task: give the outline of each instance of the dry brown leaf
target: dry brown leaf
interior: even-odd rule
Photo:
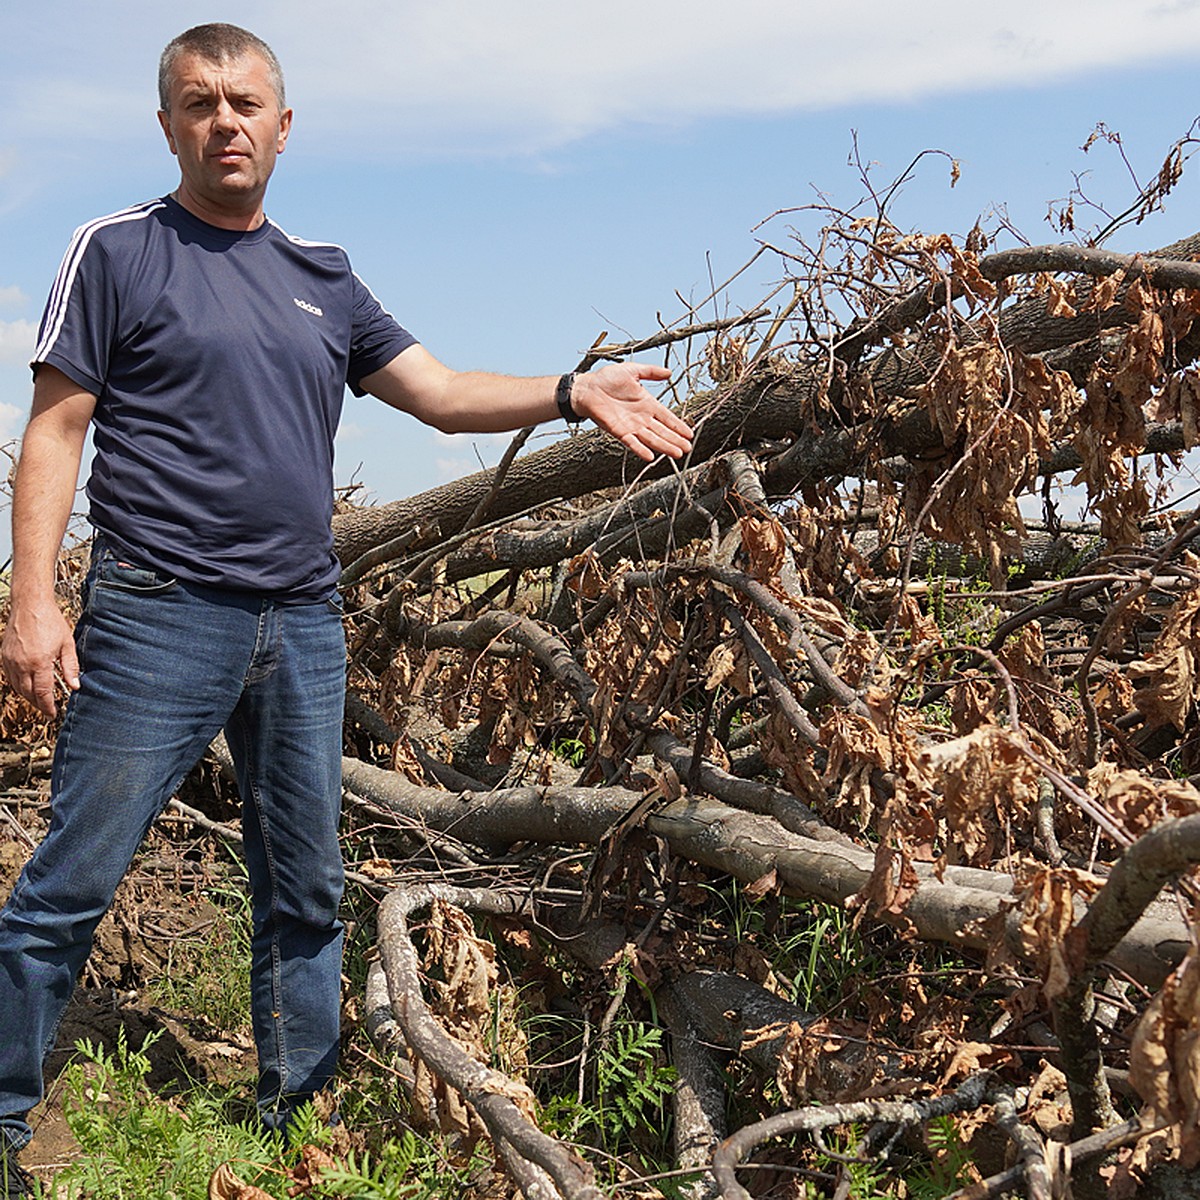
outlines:
[[[430,1006],[448,1033],[462,1049],[478,1061],[488,1061],[489,989],[496,979],[495,948],[475,936],[470,917],[454,906],[435,898],[430,907],[424,970],[430,977]],[[419,1115],[436,1109],[442,1133],[461,1137],[470,1145],[481,1135],[483,1127],[455,1089],[430,1071],[423,1061],[414,1057],[414,1109]]]
[[[470,917],[460,909],[436,898],[430,905],[430,917],[427,929],[428,947],[425,962],[426,972],[438,966],[443,978],[432,985],[435,996],[434,1010],[468,1052],[481,1061],[487,1061],[487,1030],[491,1011],[489,993],[497,978],[494,945],[476,936]]]
[[[594,551],[589,549],[569,560],[567,565],[566,586],[574,593],[583,599],[594,601],[602,594],[605,581],[604,573],[597,556]]]
[[[784,996],[789,990],[780,983],[773,970],[770,961],[757,946],[745,941],[739,941],[735,947],[733,957],[733,968],[736,973],[752,981],[767,991]]]
[[[1115,1163],[1107,1163],[1099,1168],[1099,1175],[1107,1183],[1106,1200],[1137,1200],[1145,1194],[1147,1176],[1154,1167],[1178,1157],[1179,1129],[1173,1126],[1140,1139],[1135,1145],[1123,1147],[1115,1152]]]
[[[1171,608],[1148,658],[1130,663],[1127,672],[1140,682],[1133,698],[1134,705],[1152,725],[1171,724],[1182,733],[1186,725],[1188,715],[1200,695],[1200,588],[1193,588],[1181,596]]]
[[[826,1078],[830,1056],[835,1056],[845,1049],[846,1043],[842,1037],[832,1036],[832,1024],[823,1018],[804,1026],[794,1021],[788,1026],[786,1040],[779,1054],[776,1072],[776,1082],[785,1101],[793,1107],[830,1098]],[[770,1038],[779,1034],[779,1026],[773,1026],[762,1032]]]
[[[994,298],[997,293],[995,283],[985,277],[980,270],[977,254],[970,248],[960,248],[949,238],[945,247],[949,254],[952,273],[973,300],[986,300]]]
[[[1113,383],[1127,404],[1123,406],[1135,426],[1141,423],[1142,410],[1162,376],[1162,358],[1164,350],[1164,328],[1156,294],[1139,279],[1129,289],[1125,302],[1127,308],[1138,315],[1138,324],[1126,334],[1117,357]]]
[[[955,1049],[949,1062],[943,1071],[939,1086],[946,1087],[955,1081],[995,1067],[999,1064],[1013,1061],[1017,1056],[1008,1048],[985,1043],[971,1041],[959,1044]]]
[[[710,377],[715,382],[727,382],[736,378],[746,369],[748,341],[744,336],[733,336],[722,333],[717,335],[706,344],[704,352]]]
[[[920,884],[911,856],[903,848],[882,844],[876,848],[872,873],[861,890],[847,901],[848,906],[863,912],[885,914],[895,917],[901,916]],[[897,925],[902,934],[911,930],[907,922]]]
[[[714,647],[704,668],[704,689],[711,691],[724,684],[737,695],[748,696],[754,694],[751,681],[749,656],[740,640],[723,642]]]
[[[959,683],[952,692],[951,723],[953,731],[958,735],[968,734],[990,721],[996,708],[999,691],[999,682],[975,669],[964,671]]]
[[[914,596],[906,594],[900,598],[896,616],[899,626],[909,632],[912,645],[917,646],[928,644],[941,647],[946,643],[941,626],[935,618],[924,613]]]
[[[1086,303],[1079,306],[1081,312],[1103,311],[1113,303],[1117,293],[1125,278],[1125,271],[1123,267],[1111,275],[1107,276],[1094,286]]]
[[[989,863],[1009,821],[1023,822],[1036,806],[1040,773],[1008,732],[995,725],[983,725],[961,738],[928,749],[923,755],[926,771],[936,779],[943,798],[943,814],[950,830],[944,858],[947,863]]]
[[[1041,1132],[1048,1137],[1059,1138],[1070,1131],[1072,1114],[1065,1075],[1059,1068],[1043,1061],[1041,1070],[1031,1086],[1026,1104],[1026,1112]]]
[[[1083,872],[1067,868],[1051,869],[1036,869],[1026,878],[1021,880],[1019,929],[1022,949],[1027,958],[1038,965],[1043,979],[1043,991],[1048,1000],[1052,1000],[1063,993],[1074,974],[1064,939],[1075,924],[1075,893],[1086,899],[1096,894],[1103,882]]]
[[[858,760],[882,768],[889,765],[891,757],[889,743],[883,732],[869,717],[840,708],[831,713],[821,728],[821,740],[828,752],[828,763],[825,775],[826,780],[831,781],[839,778],[848,762]]]
[[[1076,299],[1074,287],[1072,281],[1064,281],[1052,276],[1046,287],[1047,304],[1046,311],[1048,316],[1058,318],[1074,318],[1077,314],[1077,310],[1074,306]]]
[[[272,1200],[270,1194],[258,1187],[242,1180],[227,1162],[219,1166],[210,1178],[208,1185],[208,1200]]]
[[[1188,815],[1200,810],[1200,792],[1187,781],[1149,778],[1140,772],[1132,770],[1121,770],[1106,760],[1088,773],[1088,789],[1125,830],[1134,836],[1169,818]]]
[[[747,574],[766,583],[777,580],[785,562],[788,550],[786,534],[778,519],[743,516],[739,522],[743,547],[747,557]]]
[[[744,887],[743,894],[752,899],[757,900],[777,890],[779,886],[777,869],[773,868],[768,872]]]
[[[1130,1083],[1142,1098],[1157,1113],[1169,1119],[1174,1108],[1175,1090],[1172,1086],[1170,1066],[1170,1054],[1167,1043],[1167,1021],[1163,1009],[1163,995],[1161,991],[1147,1008],[1136,1028],[1130,1051]]]
[[[1112,543],[1138,544],[1138,522],[1150,511],[1151,499],[1142,475],[1132,476],[1126,460],[1144,449],[1146,434],[1146,407],[1161,382],[1163,373],[1164,329],[1156,294],[1137,281],[1126,296],[1127,307],[1138,314],[1137,325],[1127,332],[1114,354],[1098,362],[1089,375],[1071,431],[1072,443],[1082,464],[1074,482],[1086,484],[1089,502],[1100,518],[1101,532]]]
[[[307,1143],[301,1149],[299,1162],[288,1172],[295,1183],[288,1188],[288,1196],[293,1197],[306,1195],[319,1184],[322,1172],[339,1166],[338,1160],[321,1148]]]
[[[1185,450],[1200,444],[1200,373],[1190,368],[1184,371],[1171,375],[1165,386],[1153,396],[1147,408],[1147,416],[1151,421],[1160,422],[1179,421],[1182,426]]]
[[[1000,348],[983,342],[967,347],[954,346],[944,354],[937,375],[916,391],[942,436],[946,456],[914,470],[904,491],[904,511],[910,523],[921,518],[929,535],[983,555],[994,583],[1003,579],[1005,559],[1019,553],[1025,525],[1015,498],[1036,478],[1040,459],[1050,448],[1049,431],[1042,408],[1047,387],[1045,371],[1031,375],[1034,384],[1027,393],[1020,390],[1026,376],[1010,371],[1009,359]]]
[[[1091,698],[1101,721],[1111,722],[1131,711],[1134,705],[1135,688],[1123,671],[1114,669],[1104,673],[1100,682]]]
[[[359,873],[373,879],[393,878],[396,874],[396,867],[390,860],[381,858],[372,858],[356,864],[355,869]]]
[[[765,727],[758,738],[764,761],[781,773],[783,783],[790,791],[810,804],[824,806],[826,795],[825,789],[813,766],[813,749],[800,740],[794,728],[779,710],[770,713]]]
[[[1165,983],[1138,1024],[1130,1051],[1130,1082],[1153,1111],[1158,1122],[1175,1122],[1180,1130],[1180,1160],[1186,1170],[1200,1165],[1200,954],[1193,948]]]
[[[481,1082],[481,1090],[490,1094],[503,1096],[512,1101],[526,1119],[536,1125],[539,1114],[538,1102],[531,1089],[524,1083],[493,1071]]]

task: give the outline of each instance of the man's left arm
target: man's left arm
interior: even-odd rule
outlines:
[[[513,377],[477,371],[457,372],[444,365],[417,343],[402,351],[385,366],[358,381],[364,391],[444,432],[504,432],[552,420],[560,416],[556,395],[560,377]],[[621,441],[633,453],[648,462],[661,453],[677,459],[691,449],[692,429],[645,390],[642,380],[664,380],[670,376],[667,368],[641,363],[615,363],[574,377],[569,397],[571,407],[580,418],[589,419]]]

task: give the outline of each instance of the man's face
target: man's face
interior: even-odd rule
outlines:
[[[180,55],[171,78],[169,112],[157,114],[173,154],[177,155],[181,171],[180,201],[187,207],[211,218],[252,215],[261,211],[262,200],[278,154],[284,150],[292,118],[291,109],[280,110],[266,62],[253,52],[220,65],[193,54]]]

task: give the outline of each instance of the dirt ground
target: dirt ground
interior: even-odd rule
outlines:
[[[95,948],[61,1024],[55,1048],[46,1065],[46,1100],[29,1116],[35,1135],[21,1161],[44,1179],[80,1153],[64,1117],[62,1071],[76,1052],[76,1043],[85,1039],[112,1052],[123,1029],[127,1045],[139,1049],[149,1034],[158,1033],[148,1053],[153,1067],[147,1082],[164,1097],[182,1086],[253,1077],[254,1057],[251,1039],[242,1033],[224,1034],[207,1025],[202,1014],[169,1011],[156,1002],[150,986],[170,968],[171,948],[204,937],[218,915],[202,889],[220,869],[218,852],[209,839],[193,837],[191,831],[177,822],[154,830],[97,933]],[[0,901],[7,897],[35,843],[45,831],[48,809],[43,788],[27,786],[0,792],[4,818],[0,825]]]
[[[193,1035],[186,1019],[146,1002],[135,993],[123,993],[115,988],[94,989],[79,987],[67,1011],[46,1070],[46,1100],[30,1115],[35,1137],[22,1157],[23,1164],[40,1176],[47,1177],[80,1153],[63,1114],[62,1070],[73,1057],[76,1041],[87,1040],[111,1050],[117,1045],[118,1033],[123,1028],[127,1045],[140,1048],[148,1034],[159,1033],[148,1052],[153,1066],[147,1082],[162,1095],[196,1083],[224,1081],[253,1071],[253,1048],[231,1040],[215,1041]]]

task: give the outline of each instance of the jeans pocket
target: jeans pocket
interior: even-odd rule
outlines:
[[[176,578],[153,568],[144,567],[121,558],[117,554],[106,550],[97,568],[95,582],[96,588],[109,588],[129,593],[151,596],[162,594],[178,586]]]

